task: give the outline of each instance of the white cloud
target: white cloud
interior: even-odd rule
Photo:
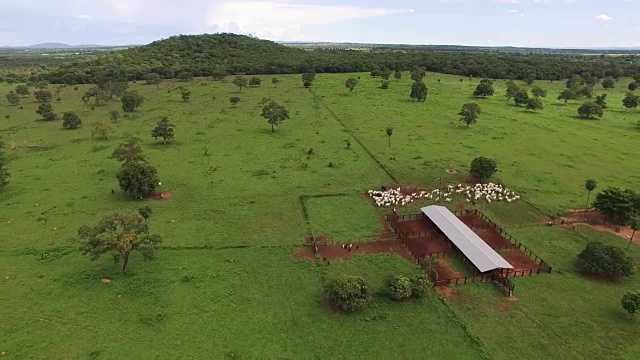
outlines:
[[[600,21],[609,21],[613,19],[613,18],[604,13],[595,17],[594,19]]]
[[[513,13],[517,13],[520,11],[513,9],[509,10],[508,11],[508,12]]]
[[[403,13],[412,13],[410,9],[399,9],[364,7],[359,7],[343,5],[308,5],[296,4],[289,1],[275,0],[277,1],[226,1],[212,6],[209,10],[208,20],[206,25],[208,29],[220,32],[229,32],[250,34],[263,38],[268,38],[274,40],[299,40],[303,29],[306,25],[326,25],[343,21],[361,19]]]
[[[508,3],[512,4],[527,3],[551,3],[554,1],[552,0],[493,0],[493,2],[498,3]]]

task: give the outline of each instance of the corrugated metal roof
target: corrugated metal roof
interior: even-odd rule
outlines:
[[[422,212],[432,221],[481,272],[484,272],[499,268],[504,268],[513,269],[512,265],[510,264],[450,211],[446,207],[442,206],[433,205],[421,208]]]

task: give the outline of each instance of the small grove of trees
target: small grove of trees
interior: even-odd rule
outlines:
[[[415,80],[411,87],[410,98],[416,100],[420,102],[424,102],[426,99],[428,90],[427,87],[422,80]],[[413,77],[413,72],[412,74],[412,79]]]
[[[123,259],[122,273],[126,273],[129,263],[130,255],[134,250],[148,248],[152,250],[156,245],[160,244],[162,240],[160,236],[149,233],[149,226],[145,219],[138,211],[130,210],[118,210],[104,217],[95,226],[82,226],[78,231],[78,237],[81,243],[80,250],[85,255],[89,255],[92,261],[99,259],[101,255],[111,252],[116,252],[119,259]]]
[[[515,94],[514,97],[514,101],[516,106],[524,106],[528,103],[529,99],[529,96],[526,90],[522,89],[518,89]]]
[[[515,98],[515,96],[520,89],[520,88],[513,80],[509,80],[508,82],[507,80],[506,87],[507,87],[505,96],[507,99],[507,103],[513,98]]]
[[[7,158],[6,160],[5,151],[5,144],[2,142],[0,142],[0,189],[4,188],[8,183],[8,179],[10,176],[10,174],[6,166]]]
[[[252,77],[249,81],[249,83],[248,83],[250,87],[259,87],[261,84],[261,79],[258,77]]]
[[[601,118],[603,115],[603,108],[595,102],[589,101],[586,102],[578,108],[578,113],[579,117],[586,119],[590,119]]]
[[[21,104],[21,98],[18,94],[13,91],[10,91],[6,96],[7,99],[10,105],[15,106],[17,106]]]
[[[431,283],[426,275],[422,274],[417,274],[409,278],[402,275],[390,275],[385,279],[384,288],[384,292],[393,300],[399,301],[413,297],[421,298],[428,294],[429,290],[431,287]]]
[[[357,79],[353,78],[348,78],[345,83],[345,87],[349,89],[349,92],[352,92],[356,86],[358,82]]]
[[[122,104],[122,108],[126,117],[127,114],[135,112],[144,103],[146,99],[141,95],[134,91],[129,91],[124,94],[121,99]]]
[[[471,124],[475,124],[481,112],[481,109],[479,105],[474,103],[467,103],[462,106],[461,111],[457,114],[461,116],[460,121],[464,122],[468,128]]]
[[[27,96],[30,94],[29,87],[26,85],[18,85],[15,90],[16,93],[22,96]]]
[[[577,266],[580,272],[587,274],[599,275],[607,277],[628,276],[632,274],[634,265],[632,258],[626,255],[623,250],[619,247],[611,245],[606,245],[598,241],[594,241],[587,244],[586,248],[577,256]]]
[[[629,313],[632,319],[636,314],[640,313],[640,291],[628,291],[622,296],[621,301],[621,305],[623,309]]]
[[[245,77],[238,75],[237,77],[236,75],[232,81],[232,84],[239,87],[239,91],[241,91],[243,87],[247,87],[248,83],[248,81]]]
[[[619,224],[628,224],[632,218],[640,214],[640,195],[631,189],[622,190],[616,187],[610,187],[597,194],[593,203],[593,207],[608,217],[612,221]]]
[[[485,98],[491,96],[494,94],[493,83],[491,80],[487,79],[483,79],[477,86],[473,94],[474,97],[481,97]]]
[[[372,292],[370,287],[362,277],[354,276],[343,276],[332,280],[325,286],[324,292],[330,302],[336,306],[341,310],[346,311],[357,311],[365,308],[372,302]]]
[[[265,104],[262,109],[261,116],[266,119],[271,126],[272,132],[275,131],[274,127],[284,120],[289,119],[289,113],[287,109],[283,106],[272,100],[271,100]]]
[[[55,113],[51,104],[51,103],[46,102],[48,103],[41,103],[36,110],[36,114],[40,115],[43,119],[48,120],[55,120],[57,114]]]
[[[482,156],[473,159],[470,166],[470,174],[475,178],[481,180],[486,180],[491,178],[497,171],[497,164],[495,160]]]
[[[309,88],[311,87],[313,82],[315,79],[315,75],[316,75],[314,71],[309,71],[301,75],[303,76],[302,77],[303,85],[305,88]]]
[[[229,102],[230,100],[230,102],[233,107],[237,107],[235,106],[242,100],[239,97],[235,96],[234,97],[230,97]]]
[[[160,121],[158,121],[155,128],[151,130],[151,135],[154,139],[161,138],[163,139],[163,144],[167,144],[168,141],[174,139],[174,126],[167,117],[163,117]]]
[[[82,122],[79,116],[74,112],[67,112],[63,113],[63,121],[62,126],[66,129],[76,129],[80,126]]]

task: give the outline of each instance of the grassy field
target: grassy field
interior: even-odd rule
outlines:
[[[431,73],[425,78],[430,91],[426,103],[408,102],[410,80],[407,72],[401,81],[392,80],[390,90],[378,89],[379,80],[364,74],[318,75],[311,92],[301,87],[299,75],[281,76],[278,87],[267,85],[271,76],[261,76],[265,85],[240,91],[231,84],[200,79],[190,83],[164,82],[160,87],[129,84],[148,99],[139,112],[112,125],[115,135],[108,141],[91,138],[92,124],[121,106],[117,100],[91,109],[79,100],[89,86],[65,87],[53,105],[56,112],[77,111],[84,123],[79,130],[63,130],[60,121],[40,121],[32,98],[24,99],[24,109],[0,105],[0,140],[7,143],[11,184],[0,192],[0,319],[0,349],[13,358],[250,358],[509,358],[638,358],[640,349],[633,341],[640,333],[618,305],[622,292],[640,287],[638,274],[619,284],[606,284],[585,279],[573,271],[573,259],[590,238],[623,245],[624,239],[589,231],[571,232],[539,225],[543,214],[585,205],[584,178],[596,178],[600,189],[610,186],[637,187],[640,171],[634,151],[640,132],[633,125],[639,116],[623,109],[621,102],[628,81],[621,81],[615,90],[607,90],[610,107],[601,121],[582,121],[574,116],[580,102],[555,103],[563,83],[536,82],[549,91],[544,110],[532,114],[505,102],[503,80],[495,81],[496,97],[474,101],[470,95],[478,81]],[[470,159],[481,154],[496,158],[501,170],[497,178],[532,203],[478,205],[482,210],[554,267],[554,273],[515,279],[517,301],[507,302],[491,284],[458,285],[451,299],[436,297],[400,304],[389,302],[379,293],[384,276],[390,273],[412,274],[420,269],[397,256],[355,256],[348,260],[316,265],[290,256],[309,234],[330,236],[335,242],[366,241],[382,231],[380,216],[386,211],[372,206],[361,194],[396,181],[428,188],[465,180]],[[74,238],[80,225],[92,224],[113,209],[144,206],[152,206],[151,229],[164,237],[164,248],[153,262],[134,256],[128,275],[120,275],[109,255],[94,263],[79,253]],[[108,156],[128,133],[143,138],[145,153],[159,172],[163,190],[173,193],[167,201],[133,201],[120,194],[115,177],[119,164]],[[354,315],[335,314],[322,302],[321,291],[326,280],[340,274],[363,275],[377,292],[371,309]],[[292,116],[272,133],[256,104],[265,97],[285,104]],[[155,142],[148,134],[162,115],[175,123],[176,140],[166,147]],[[477,101],[484,110],[477,124],[467,129],[456,118],[461,104]],[[169,91],[182,84],[193,92],[189,103],[182,102],[178,91]],[[343,82],[350,76],[362,78],[350,96]],[[394,127],[391,150],[387,150],[386,126]],[[235,109],[228,104],[230,95],[243,99]],[[415,212],[423,202],[398,210],[403,213]],[[11,87],[0,84],[2,100]],[[640,248],[632,246],[632,255],[640,260]],[[445,173],[448,167],[459,171],[455,176]],[[99,281],[106,277],[114,281],[107,286]],[[304,202],[309,218],[302,216]]]

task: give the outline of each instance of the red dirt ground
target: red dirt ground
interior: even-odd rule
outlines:
[[[479,217],[477,215],[470,213],[471,214],[467,214],[459,216],[458,216],[461,221],[466,225],[470,227],[489,227],[490,225]]]
[[[311,260],[315,260],[315,257],[314,252],[312,247],[306,246],[302,246],[297,248],[296,249],[291,256],[292,256],[293,259],[300,260],[306,259]]]
[[[512,244],[495,230],[491,229],[489,230],[485,230],[477,232],[477,235],[485,241],[491,248],[496,249],[501,249],[513,246]]]
[[[453,297],[454,295],[454,293],[453,288],[452,288],[448,286],[437,286],[437,291],[446,298],[448,299]]]
[[[153,193],[147,197],[150,199],[155,200],[166,200],[172,198],[172,194],[169,192],[160,192],[156,193]]]
[[[441,236],[435,235],[433,236],[416,238],[412,238],[406,239],[406,243],[407,247],[417,258],[421,258],[430,253],[437,252],[441,252],[452,251],[447,244],[447,240]]]
[[[571,230],[575,230],[577,226],[588,226],[595,230],[603,232],[608,232],[629,240],[633,232],[632,228],[618,225],[614,225],[619,229],[618,233],[613,226],[603,225],[591,225],[589,222],[600,224],[606,224],[606,217],[602,214],[596,211],[583,212],[583,210],[569,209],[570,215],[564,216],[554,220],[558,223],[563,220],[569,224],[559,225],[563,228]],[[634,236],[633,242],[640,245],[640,236]],[[545,222],[554,221],[546,216],[544,220]]]
[[[537,270],[540,266],[537,264],[524,253],[518,249],[513,249],[499,254],[514,267],[514,271],[531,270],[529,269]]]
[[[395,222],[394,226],[397,232],[403,233],[412,231],[416,232],[433,232],[439,229],[431,222],[424,219],[412,219],[410,220],[400,220]]]

